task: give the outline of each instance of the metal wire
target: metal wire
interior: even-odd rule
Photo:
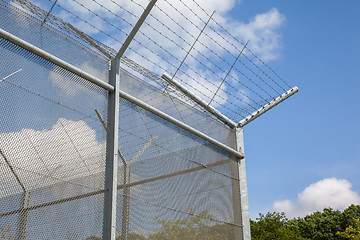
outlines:
[[[260,95],[259,95],[254,91],[246,85],[242,84],[245,88],[249,89],[252,92],[257,95],[262,99],[260,103],[266,102],[264,98]],[[160,46],[161,51],[162,50],[170,56],[171,56],[179,61],[176,57],[171,54],[165,49]],[[111,13],[121,19],[124,20],[122,17],[117,14],[106,8],[105,9],[110,13]],[[243,100],[238,98],[234,95],[230,93],[229,94],[230,96],[242,102],[246,102]],[[250,101],[254,101],[248,96],[243,93],[245,92],[239,92],[244,95],[245,99],[250,99]],[[260,104],[255,104],[254,106],[250,108],[250,111],[260,106]],[[183,70],[183,74],[187,75],[188,78],[189,76],[192,80],[196,81],[197,80],[190,76],[184,71]],[[149,49],[148,49],[150,52],[161,58],[161,56],[153,51]],[[187,66],[189,70],[190,70],[196,74],[196,70],[188,66]],[[202,84],[202,88],[203,87],[209,91],[210,91],[210,89],[206,88],[206,86]],[[103,6],[104,5],[98,3],[97,1],[93,0],[93,1],[101,6]],[[211,72],[216,74],[215,75],[216,77],[220,76],[213,71]],[[175,68],[175,65],[171,64],[170,65],[170,66]],[[253,72],[254,75],[258,77],[260,76]],[[146,47],[142,44],[140,44],[141,47],[145,47],[146,50]],[[271,100],[274,96],[269,95]],[[134,17],[136,16],[128,11],[128,13],[133,15]],[[232,87],[235,91],[235,87],[234,87],[230,85],[229,87]],[[101,18],[105,21],[108,22],[105,18]],[[200,63],[204,68],[205,64]],[[94,12],[95,16],[99,16],[99,15],[95,13]],[[95,26],[89,23],[91,25],[95,28],[97,28]],[[87,7],[88,11],[92,11],[88,8]],[[265,90],[260,87],[260,88],[266,92],[266,90]],[[157,28],[151,27],[155,30]],[[102,30],[100,29],[96,29],[100,31]],[[84,5],[81,6],[86,8]],[[219,67],[219,69],[224,70]],[[142,56],[143,57],[146,59],[146,57]],[[77,2],[76,0],[73,1]],[[60,6],[63,8],[65,7]],[[126,23],[130,24],[129,22]],[[245,73],[244,76],[246,77]],[[250,78],[247,79],[251,80]],[[159,32],[159,30],[156,31]],[[152,43],[154,43],[153,40]],[[149,60],[148,57],[147,60]],[[224,100],[226,99],[221,99]],[[246,104],[248,103],[243,103]]]

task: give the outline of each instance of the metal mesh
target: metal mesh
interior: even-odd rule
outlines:
[[[211,116],[208,113],[200,111],[187,103],[182,102],[179,98],[164,93],[153,86],[136,77],[127,71],[123,70],[121,73],[121,89],[131,95],[136,97],[144,102],[191,126],[200,131],[222,142],[227,145],[231,145],[228,139],[229,134],[232,130],[225,125],[216,120]],[[137,120],[139,124],[144,124],[144,120],[140,118]]]
[[[0,89],[0,160],[1,182],[0,218],[1,236],[7,239],[84,239],[89,236],[100,235],[102,231],[103,199],[106,135],[102,131],[102,125],[98,122],[94,109],[99,109],[106,114],[107,92],[66,71],[3,39],[0,39],[1,74]],[[22,38],[58,56],[75,63],[87,71],[86,62],[96,63],[97,68],[92,67],[92,74],[107,80],[107,72],[99,69],[106,69],[107,62],[66,38],[52,29],[42,27],[25,14],[1,2],[1,27]]]
[[[202,211],[208,214],[208,227],[218,224],[223,226],[240,227],[233,224],[232,179],[230,165],[230,159],[227,153],[209,144],[195,136],[136,106],[124,100],[120,101],[120,127],[119,135],[120,148],[127,162],[126,166],[130,169],[128,177],[124,183],[124,164],[119,169],[119,178],[121,182],[119,188],[119,205],[118,232],[122,233],[122,222],[128,219],[123,216],[123,212],[128,211],[129,232],[133,234],[137,233],[146,236],[155,236],[161,229],[161,225],[158,220],[167,221],[172,221],[189,218],[194,215],[200,215]],[[122,207],[128,197],[129,205],[128,210]],[[144,146],[149,146],[140,156],[138,155]]]
[[[108,81],[107,73],[108,75],[108,61],[103,55],[97,54],[93,51],[89,50],[86,46],[73,39],[68,37],[54,28],[46,24],[42,25],[40,21],[13,5],[9,5],[4,0],[0,0],[0,27],[5,30],[30,43],[83,70],[105,81]]]
[[[107,119],[107,91],[5,40],[0,38],[0,185],[0,236],[12,239],[99,239],[102,234],[104,203],[104,177],[107,133],[95,110],[100,112],[103,119]],[[119,150],[123,159],[118,161],[117,232],[117,238],[128,239],[175,239],[176,230],[166,229],[166,224],[172,224],[184,232],[182,239],[234,239],[239,239],[234,230],[242,227],[235,219],[235,198],[239,198],[238,175],[234,170],[234,158],[223,150],[126,100],[120,99]],[[0,1],[1,28],[105,81],[108,79],[108,61],[93,50],[77,42],[70,37],[40,22],[13,6]],[[121,76],[121,89],[126,92],[229,146],[234,147],[234,132],[207,114],[159,90],[122,69]]]

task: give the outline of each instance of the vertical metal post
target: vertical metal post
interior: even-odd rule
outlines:
[[[115,240],[116,234],[116,210],[117,184],[118,142],[119,120],[119,99],[120,77],[120,59],[116,58],[111,61],[111,67],[109,77],[109,83],[114,87],[114,91],[108,91],[108,107],[107,134],[106,157],[105,181],[104,204],[103,238],[103,240]]]
[[[29,193],[26,191],[24,191],[23,194],[22,205],[20,214],[20,218],[18,230],[18,238],[16,239],[22,240],[26,239],[26,229],[28,212],[27,207],[28,207],[29,199]]]
[[[234,222],[235,223],[234,230],[234,240],[251,240],[250,226],[250,222],[248,202],[247,182],[246,177],[245,159],[236,158],[236,161],[231,161],[232,190],[233,200]],[[244,149],[243,128],[236,128],[235,134],[235,138],[236,150],[242,152],[244,155]]]
[[[124,183],[125,187],[123,189],[123,202],[122,221],[122,240],[127,240],[128,238],[129,226],[129,222],[130,194],[130,187],[125,184],[131,183],[130,182],[130,164],[124,164]]]

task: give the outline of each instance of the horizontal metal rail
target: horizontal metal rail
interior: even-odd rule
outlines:
[[[284,93],[261,108],[251,114],[240,121],[237,125],[238,127],[242,127],[246,125],[254,120],[277,105],[293,95],[298,92],[298,87],[295,86],[295,87]]]
[[[155,177],[137,181],[135,182],[130,183],[121,185],[118,186],[118,189],[121,189],[125,187],[132,187],[138,185],[156,181],[172,177],[177,176],[184,174],[193,172],[206,169],[208,168],[226,164],[231,162],[230,161],[229,159],[224,159],[226,160],[217,161],[217,162],[192,168],[183,170],[181,171],[171,173]]]
[[[197,96],[192,92],[175,80],[170,76],[166,73],[162,74],[162,78],[170,84],[176,87],[177,89],[199,105],[228,126],[232,128],[236,128],[236,124],[231,120],[219,111],[204,101],[204,100]]]
[[[89,81],[96,85],[105,89],[112,92],[114,91],[114,87],[102,80],[97,78],[90,74],[85,72],[82,70],[66,62],[47,52],[25,41],[6,31],[0,28],[0,37],[34,54],[68,71]]]
[[[120,91],[120,97],[121,97],[148,111],[177,126],[187,131],[216,146],[234,155],[239,158],[242,159],[244,158],[244,154],[220,142],[205,134],[186,124],[166,114],[134,97],[122,91]]]
[[[160,180],[177,176],[197,171],[204,170],[209,168],[226,164],[230,162],[228,158],[217,162],[188,169],[159,176],[141,180],[125,184],[121,184],[117,186],[117,190],[127,187],[131,187]],[[106,191],[102,189],[88,193],[83,194],[54,201],[41,204],[28,207],[7,212],[3,213],[0,213],[0,217],[3,217],[11,215],[20,213],[23,211],[28,211],[37,209],[58,204],[77,200],[96,195],[102,194]]]
[[[111,85],[87,73],[64,61],[21,39],[1,29],[0,30],[0,37],[1,37],[49,61],[60,67],[65,69],[109,91],[114,91],[114,87]],[[211,143],[220,148],[242,159],[244,155],[238,151],[214,139],[207,135],[184,123],[170,116],[132,96],[120,90],[119,96],[154,114],[162,118],[187,131],[201,138],[206,141]]]

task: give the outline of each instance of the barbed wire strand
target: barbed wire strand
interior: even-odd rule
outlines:
[[[117,39],[94,25],[75,14],[70,11],[61,5],[57,4],[60,8],[67,12],[79,20],[84,22],[98,31],[104,34],[108,37],[112,39],[117,42],[122,43],[122,42]],[[133,40],[136,42],[145,49],[149,51],[153,54],[166,62],[172,67],[176,68],[176,66],[167,60],[162,57],[157,53],[150,49],[146,46],[137,40],[135,39]],[[130,50],[141,57],[155,65],[164,71],[166,71],[166,69],[162,67],[158,64],[136,51],[129,47]],[[246,101],[242,99],[239,99],[237,96],[233,95],[234,98],[236,98],[240,101],[247,105],[251,108],[255,110],[257,109],[257,108],[251,105]],[[196,79],[184,71],[180,70],[183,74],[197,82],[198,82]],[[109,23],[109,24],[117,29],[123,33],[126,34],[123,30],[120,29],[116,26],[105,19],[103,20]],[[245,98],[250,100],[258,106],[260,106],[248,96],[241,92],[240,91]],[[211,92],[206,86],[200,83],[202,87],[206,89]],[[98,14],[94,13],[95,15],[101,19],[104,19]],[[188,66],[193,72],[199,75],[196,71]],[[84,5],[80,4],[87,9]],[[171,56],[172,54],[167,51]],[[231,103],[229,103],[235,106],[237,106]],[[216,73],[212,71],[212,72],[216,74]],[[75,1],[76,3],[76,0],[72,0]],[[92,12],[91,10],[88,11]],[[149,39],[152,41],[154,40]],[[225,100],[226,102],[226,99],[222,99]],[[147,38],[149,38],[148,35]],[[174,58],[176,58],[175,55]],[[200,77],[202,77],[201,74]]]
[[[291,88],[291,86],[284,80],[268,65],[263,61],[253,52],[249,49],[248,49],[251,54],[266,67],[276,76],[285,84],[286,84],[287,87]],[[241,41],[234,36],[226,29],[220,24],[216,21],[214,21],[219,27],[237,42],[243,45],[245,44],[241,42]],[[200,6],[195,0],[191,0],[206,14],[209,15],[205,10],[205,9]],[[268,78],[274,81],[271,77],[268,76]],[[181,0],[180,0],[181,2],[183,1]],[[256,64],[255,65],[256,67]],[[266,75],[267,77],[267,74]]]

